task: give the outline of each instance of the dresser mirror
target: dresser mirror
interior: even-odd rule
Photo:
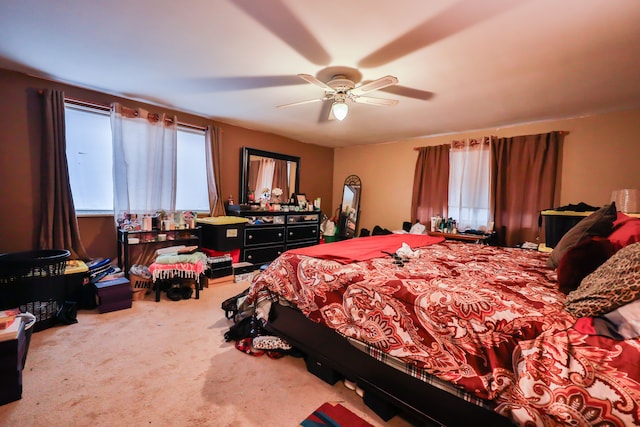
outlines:
[[[356,175],[350,175],[345,180],[343,188],[343,193],[338,227],[339,235],[344,238],[351,238],[355,237],[358,224],[359,209],[361,194],[361,179]]]
[[[286,203],[292,195],[299,193],[299,181],[300,157],[243,147],[241,157],[240,204],[258,203],[264,189],[272,190],[276,188],[282,189],[281,202]]]

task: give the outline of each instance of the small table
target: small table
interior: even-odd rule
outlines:
[[[491,234],[484,234],[480,235],[476,234],[456,233],[446,233],[429,231],[427,235],[438,237],[443,237],[448,240],[455,240],[479,244],[487,244],[488,239],[491,237]]]
[[[168,264],[164,264],[155,262],[150,265],[149,269],[152,275],[152,279],[156,290],[156,302],[159,302],[161,293],[160,284],[161,280],[186,279],[191,279],[195,281],[195,298],[199,300],[199,294],[202,283],[201,281],[204,274],[206,263],[201,260],[194,262],[180,260],[179,262]]]

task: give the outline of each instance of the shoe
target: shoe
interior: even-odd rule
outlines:
[[[183,286],[181,289],[181,295],[182,299],[190,299],[192,295],[193,291],[191,287],[189,286]]]
[[[282,351],[278,350],[267,350],[266,353],[268,357],[274,359],[278,359],[283,357],[287,354]]]
[[[292,346],[288,343],[279,337],[275,336],[262,335],[254,338],[253,344],[256,349],[267,350],[290,350]]]
[[[257,350],[253,347],[252,343],[253,339],[251,338],[245,338],[240,340],[236,341],[235,347],[242,352],[252,356],[262,356],[264,353],[264,351]]]
[[[345,379],[344,380],[344,386],[349,389],[352,390],[356,390],[357,385],[355,382]]]
[[[170,300],[174,301],[178,301],[182,299],[182,294],[181,287],[179,286],[175,286],[176,285],[173,286],[167,290],[167,296]]]

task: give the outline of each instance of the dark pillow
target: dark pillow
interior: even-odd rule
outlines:
[[[547,266],[551,268],[557,268],[562,257],[566,251],[573,247],[586,238],[596,236],[606,237],[611,233],[613,221],[617,219],[617,215],[615,203],[611,203],[610,205],[606,205],[580,221],[565,234],[554,248],[547,261]]]
[[[594,317],[603,315],[640,298],[640,242],[626,246],[618,251],[592,273],[585,277],[577,289],[568,294],[564,304],[567,310],[576,317]]]
[[[640,241],[640,218],[631,217],[620,212],[618,212],[616,221],[614,221],[612,231],[608,238],[617,250],[618,250],[630,244],[635,243]]]
[[[557,269],[558,289],[566,295],[577,288],[585,277],[594,271],[615,253],[615,249],[612,243],[606,238],[596,236],[585,239],[567,251],[561,259]]]

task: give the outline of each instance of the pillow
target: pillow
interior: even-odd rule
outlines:
[[[595,317],[605,314],[639,298],[640,294],[640,242],[626,246],[618,251],[592,273],[585,277],[575,291],[569,293],[564,303],[567,310],[576,317]]]
[[[585,239],[572,248],[567,251],[561,259],[557,268],[557,273],[558,287],[560,291],[566,294],[576,289],[584,278],[595,270],[615,253],[616,250],[611,242],[607,238],[595,236]]]
[[[562,257],[568,249],[573,247],[585,238],[596,236],[606,237],[611,233],[613,221],[617,219],[615,203],[611,203],[610,205],[606,205],[601,208],[590,215],[581,220],[562,237],[551,253],[547,261],[547,266],[551,268],[557,268]]]
[[[603,336],[612,339],[617,340],[634,339],[640,337],[640,299],[639,299],[622,306],[602,316],[594,317],[579,317],[573,327],[577,331],[587,335]]]
[[[615,248],[618,250],[632,243],[640,242],[640,218],[636,218],[628,216],[618,211],[616,221],[614,221],[612,231],[608,238]]]
[[[622,338],[626,339],[635,338],[640,336],[640,299],[624,305],[602,316],[605,318],[614,326],[616,331]]]

